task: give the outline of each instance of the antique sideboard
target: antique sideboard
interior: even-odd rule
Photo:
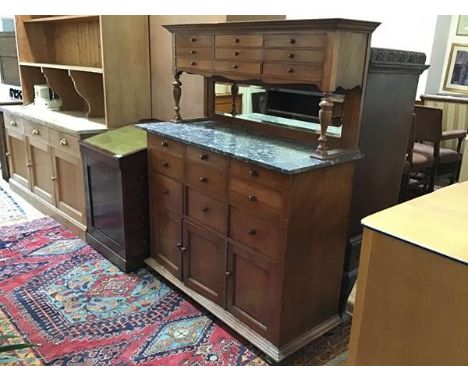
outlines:
[[[379,23],[338,19],[175,25],[165,26],[174,36],[174,84],[175,115],[173,121],[136,125],[148,132],[148,151],[151,242],[151,254],[146,263],[273,359],[279,361],[340,323],[339,299],[355,162],[363,156],[357,146],[365,91],[371,34]],[[288,127],[282,119],[246,113],[250,92],[279,86],[320,95],[317,123],[305,124],[292,118]],[[207,82],[207,119],[183,120],[179,104],[182,93],[182,72],[203,75]],[[216,112],[216,82],[231,83],[232,105],[230,113]],[[237,105],[241,92],[243,105]]]

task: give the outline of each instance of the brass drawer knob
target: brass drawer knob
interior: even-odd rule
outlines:
[[[166,189],[165,189],[161,192],[165,195],[169,194],[169,191]]]
[[[252,169],[251,171],[250,169],[249,175],[252,177],[258,177],[258,173],[257,171]]]
[[[68,144],[67,140],[65,138],[61,138],[63,139],[60,139],[59,144],[62,146],[67,146]]]
[[[209,207],[204,207],[203,209],[202,207],[202,212],[206,213],[207,212],[209,211]]]
[[[248,196],[249,201],[254,202],[258,201],[257,200],[257,196],[253,194]]]
[[[287,73],[293,73],[294,71],[292,68],[288,68],[287,71]]]
[[[195,50],[191,50],[190,52],[191,54],[195,54],[197,52]]]
[[[293,38],[291,38],[289,42],[291,43],[289,44],[295,44],[296,42],[297,41]]]
[[[5,152],[5,156],[8,157],[12,156],[11,155],[10,152]]]
[[[163,160],[162,165],[163,167],[168,168],[169,164],[168,162],[164,161]]]
[[[39,136],[40,134],[39,130],[35,128],[35,129],[32,130],[32,134],[36,136]]]
[[[26,167],[31,168],[29,167],[33,167],[32,166],[31,162],[27,162],[26,165]]]
[[[234,51],[233,54],[233,56],[239,56],[240,54],[240,52],[238,51]]]
[[[238,69],[238,65],[237,64],[233,64],[232,67],[234,69]]]
[[[176,245],[177,248],[182,248],[183,244],[182,246],[182,243],[178,242]]]
[[[200,155],[200,159],[205,161],[208,160],[209,156],[207,155],[209,154],[203,153]]]
[[[225,274],[226,277],[230,277],[231,276],[231,272],[230,271],[226,271]]]
[[[207,181],[209,180],[205,177],[203,176],[199,178],[200,182],[205,183],[209,182]]]
[[[13,120],[12,121],[11,119],[10,124],[12,127],[16,127],[17,126],[17,122]]]
[[[196,42],[196,38],[193,38],[192,36],[191,41],[192,42]]]
[[[255,229],[250,229],[248,233],[248,234],[252,236],[255,235],[257,234],[255,233],[257,233]]]
[[[196,62],[191,62],[191,66],[196,66]]]
[[[295,55],[293,53],[289,53],[288,56],[288,58],[292,59],[292,57],[293,59]]]
[[[187,248],[182,246],[180,249],[181,252],[183,253],[187,251]]]
[[[51,178],[52,181],[56,181],[57,179],[58,178],[54,176],[52,177]]]
[[[239,38],[235,38],[233,39],[234,43],[239,43],[240,41],[240,39]]]
[[[168,143],[164,141],[162,142],[161,143],[162,148],[163,147],[167,147],[168,145]]]

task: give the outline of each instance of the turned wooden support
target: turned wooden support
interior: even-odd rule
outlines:
[[[176,71],[174,75],[173,90],[173,94],[175,105],[174,109],[175,111],[174,118],[173,116],[173,121],[176,122],[182,121],[182,118],[180,113],[180,109],[181,87],[182,83],[179,79],[182,72],[180,71]]]
[[[233,83],[231,87],[232,101],[232,106],[231,115],[234,116],[238,114],[237,107],[237,98],[239,91],[239,87],[237,83]]]
[[[327,144],[327,139],[326,132],[332,121],[333,108],[334,104],[331,98],[331,93],[324,93],[320,103],[319,102],[320,109],[319,113],[320,129],[320,135],[318,141],[317,153],[326,157],[328,149]]]

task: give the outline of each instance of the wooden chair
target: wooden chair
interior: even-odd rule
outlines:
[[[454,183],[458,178],[460,170],[462,156],[461,151],[462,143],[466,135],[466,130],[455,130],[442,132],[442,121],[443,111],[440,109],[422,106],[415,106],[414,136],[413,157],[413,161],[422,162],[432,160],[433,164],[430,170],[427,187],[424,192],[432,192],[434,189],[434,182],[437,175],[450,174],[450,184]],[[452,139],[458,139],[457,150],[440,147],[441,142]],[[411,167],[412,178],[417,178],[416,174],[417,168]]]

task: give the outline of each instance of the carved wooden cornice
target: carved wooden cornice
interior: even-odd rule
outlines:
[[[370,70],[381,70],[390,69],[394,70],[397,69],[422,72],[430,66],[425,64],[426,59],[426,55],[421,52],[408,51],[382,48],[371,48],[370,61]]]

